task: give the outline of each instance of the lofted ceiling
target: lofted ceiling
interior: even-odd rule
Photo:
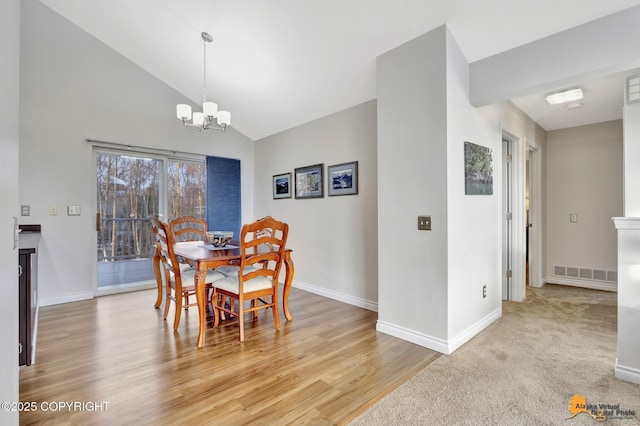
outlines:
[[[232,113],[232,126],[253,140],[259,139],[372,99],[376,97],[376,56],[446,23],[468,61],[472,62],[639,4],[640,0],[481,0],[272,0],[268,1],[174,0],[39,0],[43,3],[196,103],[202,101],[203,71],[203,42],[199,33],[207,30],[215,39],[207,49],[207,98]],[[563,106],[549,107],[544,103],[543,94],[514,99],[514,103],[547,130],[622,118],[622,75],[601,80],[585,82],[585,99],[581,108],[566,110]],[[167,105],[168,117],[175,117],[175,105]]]

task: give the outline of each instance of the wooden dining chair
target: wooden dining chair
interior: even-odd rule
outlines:
[[[169,222],[170,227],[173,233],[174,239],[176,242],[187,241],[206,241],[207,221],[204,219],[191,216],[184,216],[174,219]]]
[[[271,217],[267,217],[242,227],[240,239],[241,256],[238,273],[214,282],[211,300],[214,307],[214,327],[218,326],[221,312],[239,318],[240,341],[244,341],[244,313],[251,312],[255,317],[258,310],[272,307],[274,325],[276,330],[280,329],[278,310],[278,280],[284,256],[285,246],[288,234],[288,225]],[[228,307],[223,302],[226,297],[230,299],[236,303],[230,303]],[[249,306],[245,306],[246,302],[250,302]]]
[[[152,229],[155,241],[155,249],[154,254],[152,258],[152,265],[157,286],[157,298],[154,307],[158,309],[161,305],[163,297],[163,275],[161,269],[161,246],[159,243],[158,227],[161,220],[159,215],[157,215],[152,217]]]
[[[169,225],[155,217],[151,220],[157,228],[157,240],[159,247],[161,263],[163,266],[166,285],[166,295],[164,315],[166,321],[169,311],[170,301],[175,301],[175,306],[174,329],[178,328],[181,316],[182,308],[188,309],[189,306],[193,306],[197,303],[189,303],[189,296],[195,296],[195,269],[190,267],[184,267],[179,262],[174,251],[174,247],[175,241]],[[214,281],[224,278],[224,275],[213,270],[208,270],[205,278],[207,297],[210,292]]]

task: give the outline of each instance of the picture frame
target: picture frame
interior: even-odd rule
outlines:
[[[328,196],[353,195],[358,194],[358,161],[351,161],[353,162],[344,163],[328,166],[327,170],[328,180]]]
[[[282,173],[284,174],[273,175],[273,183],[272,181],[273,189],[273,199],[282,199],[291,198],[291,181],[292,173]]]
[[[324,192],[323,173],[324,163],[297,168],[294,170],[295,184],[295,199],[320,198],[324,198]]]
[[[493,195],[493,164],[492,151],[490,148],[475,144],[471,142],[464,141],[464,159],[465,181],[465,195]]]

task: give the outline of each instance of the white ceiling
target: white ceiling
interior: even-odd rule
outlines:
[[[202,99],[203,43],[199,33],[207,30],[215,39],[207,48],[207,98],[232,113],[232,126],[252,139],[256,140],[369,100],[376,97],[375,61],[377,56],[446,22],[467,60],[472,62],[621,10],[640,4],[640,0],[342,0],[246,0],[242,1],[202,0],[39,0],[195,102],[200,103]],[[585,82],[585,99],[583,108],[567,111],[560,107],[549,108],[544,103],[542,94],[515,99],[516,104],[547,130],[620,118],[622,105],[622,76],[617,76],[607,80]],[[175,118],[175,105],[166,105],[171,116]]]

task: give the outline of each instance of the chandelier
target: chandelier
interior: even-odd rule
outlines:
[[[206,101],[206,51],[207,43],[211,43],[213,40],[212,36],[206,32],[202,32],[201,36],[203,40],[204,47],[203,64],[204,62],[203,85],[203,95],[202,112],[192,112],[191,106],[187,104],[177,104],[176,108],[177,118],[181,120],[184,126],[189,126],[196,127],[199,131],[212,129],[224,131],[231,121],[230,116],[230,112],[226,111],[218,111],[218,107],[216,103]],[[213,123],[216,118],[217,124]]]

